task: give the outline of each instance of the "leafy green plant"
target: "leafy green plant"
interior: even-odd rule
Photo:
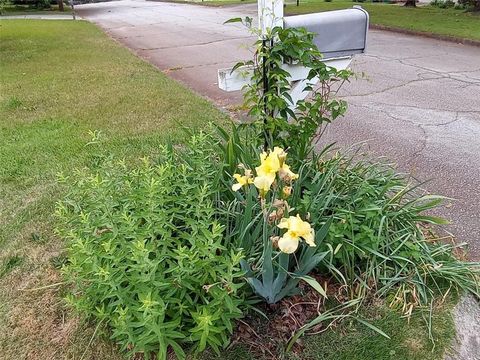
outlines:
[[[143,353],[146,359],[154,352],[159,359],[166,359],[169,347],[180,359],[185,357],[182,347],[192,345],[197,352],[211,346],[218,354],[220,348],[228,344],[228,334],[233,331],[233,321],[242,316],[243,298],[240,265],[242,252],[224,246],[224,227],[218,222],[213,197],[218,190],[216,179],[218,172],[208,160],[212,155],[204,150],[205,137],[201,134],[194,137],[185,148],[175,151],[170,147],[163,147],[161,161],[157,165],[145,159],[139,167],[131,167],[120,161],[107,160],[93,173],[84,169],[60,179],[68,188],[68,195],[57,205],[56,214],[59,221],[58,233],[68,242],[68,260],[63,269],[72,291],[67,299],[69,304],[111,329],[111,338],[130,353]]]
[[[5,7],[9,4],[9,1],[7,0],[0,0],[0,15],[3,15]]]
[[[454,1],[448,0],[435,0],[430,2],[430,5],[433,6],[443,9],[452,8],[456,5]]]
[[[442,197],[422,193],[418,186],[413,186],[389,167],[384,165],[330,154],[328,146],[318,155],[314,150],[325,126],[345,113],[347,107],[345,102],[333,98],[335,85],[340,86],[353,75],[350,71],[338,71],[321,63],[321,55],[313,44],[313,36],[304,29],[289,29],[276,28],[270,29],[257,40],[254,60],[237,64],[236,69],[251,69],[251,83],[245,87],[245,99],[253,120],[245,125],[245,140],[234,130],[232,137],[221,132],[226,144],[219,147],[225,158],[227,178],[232,175],[238,163],[245,175],[234,175],[242,187],[246,186],[244,193],[229,202],[226,222],[229,241],[245,249],[247,278],[254,291],[271,303],[295,293],[297,283],[293,282],[315,268],[322,274],[341,284],[349,300],[305,325],[290,341],[289,348],[303,332],[322,321],[351,317],[368,297],[379,296],[387,299],[390,306],[400,309],[409,316],[415,307],[431,305],[438,294],[445,296],[452,288],[471,292],[479,297],[480,263],[470,263],[457,260],[454,254],[456,246],[443,244],[432,234],[425,236],[425,225],[439,225],[445,223],[442,219],[426,214],[443,201]],[[304,251],[311,251],[309,247],[301,247],[292,267],[291,257],[281,248],[276,229],[289,213],[293,210],[316,228],[328,225],[328,232],[314,243],[318,247],[303,258]],[[279,145],[281,152],[288,148],[299,174],[288,200],[282,196],[283,180],[278,178],[265,189],[255,184],[256,179],[262,176],[262,166],[276,150]],[[300,65],[311,69],[306,80],[311,82],[303,89],[312,93],[306,100],[294,102],[290,95],[291,87],[288,65]],[[260,156],[262,164],[255,169],[254,187],[248,185],[259,149],[263,145],[264,150],[275,149]],[[317,283],[312,283],[321,293],[326,291]],[[248,27],[252,21],[243,21]],[[317,78],[320,85],[313,86]],[[379,328],[374,330],[385,336]],[[292,285],[289,289],[288,276]]]
[[[410,184],[403,175],[397,173],[388,164],[374,163],[357,156],[343,156],[332,150],[331,146],[297,163],[298,178],[288,199],[289,206],[310,222],[318,235],[322,232],[322,228],[328,221],[329,227],[325,237],[316,239],[317,248],[302,247],[297,255],[314,250],[313,257],[321,257],[314,268],[322,275],[333,278],[335,282],[341,284],[348,298],[357,301],[342,312],[343,316],[359,309],[364,299],[373,296],[385,298],[391,306],[409,314],[418,306],[429,306],[438,295],[448,293],[452,288],[471,292],[479,297],[480,263],[460,261],[455,258],[455,250],[463,245],[444,244],[432,234],[427,226],[445,224],[445,220],[427,214],[444,199],[439,196],[433,196],[422,191],[419,184]],[[264,235],[275,236],[275,224],[269,224],[266,229],[262,207],[258,200],[258,191],[253,187],[249,187],[243,192],[233,192],[234,198],[228,199],[228,216],[223,221],[227,227],[227,240],[245,250],[245,259],[255,271],[247,273],[257,281],[250,281],[258,294],[263,291],[264,297],[274,299],[279,290],[273,287],[275,277],[280,274],[280,257],[271,246],[272,241]],[[224,189],[232,184],[231,174],[237,170],[235,164],[254,166],[258,161],[259,152],[249,139],[255,134],[247,128],[235,128],[229,133],[220,129],[222,140],[217,151],[224,160]],[[296,255],[295,266],[289,268],[286,279],[296,279],[295,274],[303,276],[301,263],[306,259]],[[262,274],[267,274],[265,282]]]
[[[351,298],[362,297],[373,293],[385,296],[398,290],[404,307],[428,304],[436,290],[442,290],[439,284],[443,279],[450,286],[454,286],[480,295],[478,286],[479,264],[462,262],[455,259],[453,246],[438,245],[422,233],[422,224],[442,225],[444,220],[424,214],[441,203],[443,197],[421,194],[417,186],[411,186],[389,167],[346,158],[338,155],[329,158],[313,152],[313,146],[322,134],[322,125],[326,125],[344,114],[347,108],[346,103],[332,98],[333,84],[347,82],[352,74],[349,70],[343,72],[330,68],[321,62],[321,55],[313,43],[313,35],[304,29],[291,29],[273,28],[268,30],[256,44],[257,50],[253,61],[240,64],[236,66],[253,66],[251,84],[246,87],[245,103],[250,104],[254,123],[246,126],[261,128],[267,146],[278,145],[288,147],[302,180],[294,186],[300,197],[292,196],[293,206],[298,213],[309,214],[312,223],[323,223],[328,216],[332,217],[331,227],[322,245],[329,254],[322,262],[320,271],[327,271],[339,281],[347,285]],[[299,64],[311,69],[307,80],[319,79],[319,85],[308,84],[305,89],[313,95],[294,104],[288,93],[291,89],[286,64]],[[241,225],[249,229],[255,229],[255,237],[261,233],[249,223],[240,221]],[[246,151],[231,151],[242,157]],[[242,145],[235,145],[229,150],[240,149]],[[238,142],[239,138],[234,136],[228,140]],[[251,155],[245,164],[251,165]],[[249,208],[246,214],[256,213]],[[252,204],[248,199],[241,204]],[[245,22],[249,27],[252,22]]]

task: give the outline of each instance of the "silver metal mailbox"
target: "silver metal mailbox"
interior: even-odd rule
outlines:
[[[339,10],[303,15],[284,17],[284,28],[295,28],[304,27],[309,31],[317,34],[315,37],[314,42],[323,54],[325,59],[352,55],[364,52],[366,47],[367,35],[369,20],[369,14],[359,6],[355,6],[351,9]]]

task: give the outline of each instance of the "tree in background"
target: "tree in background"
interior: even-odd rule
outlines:
[[[459,0],[459,2],[472,11],[476,12],[480,12],[480,0]]]

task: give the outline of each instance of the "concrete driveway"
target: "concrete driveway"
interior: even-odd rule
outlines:
[[[400,170],[411,172],[418,180],[430,180],[424,187],[430,191],[456,199],[439,210],[440,214],[453,221],[448,228],[458,239],[470,243],[470,258],[480,260],[480,48],[386,32],[370,31],[368,53],[356,58],[353,65],[354,70],[366,72],[369,80],[358,80],[344,86],[342,94],[351,106],[348,115],[331,126],[323,141],[336,141],[342,148],[367,140],[370,151],[376,155],[386,156],[396,162]],[[247,47],[254,40],[243,27],[237,24],[222,25],[228,18],[256,14],[256,5],[233,6],[217,8],[171,3],[126,0],[77,6],[79,15],[96,23],[112,36],[171,76],[223,107],[241,104],[241,93],[223,93],[217,88],[216,70],[230,66],[239,60],[249,59],[251,54]]]

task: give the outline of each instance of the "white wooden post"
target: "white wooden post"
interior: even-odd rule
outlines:
[[[271,29],[277,26],[283,27],[283,10],[284,0],[258,0],[258,21],[261,37],[264,39],[268,32],[268,29]]]

